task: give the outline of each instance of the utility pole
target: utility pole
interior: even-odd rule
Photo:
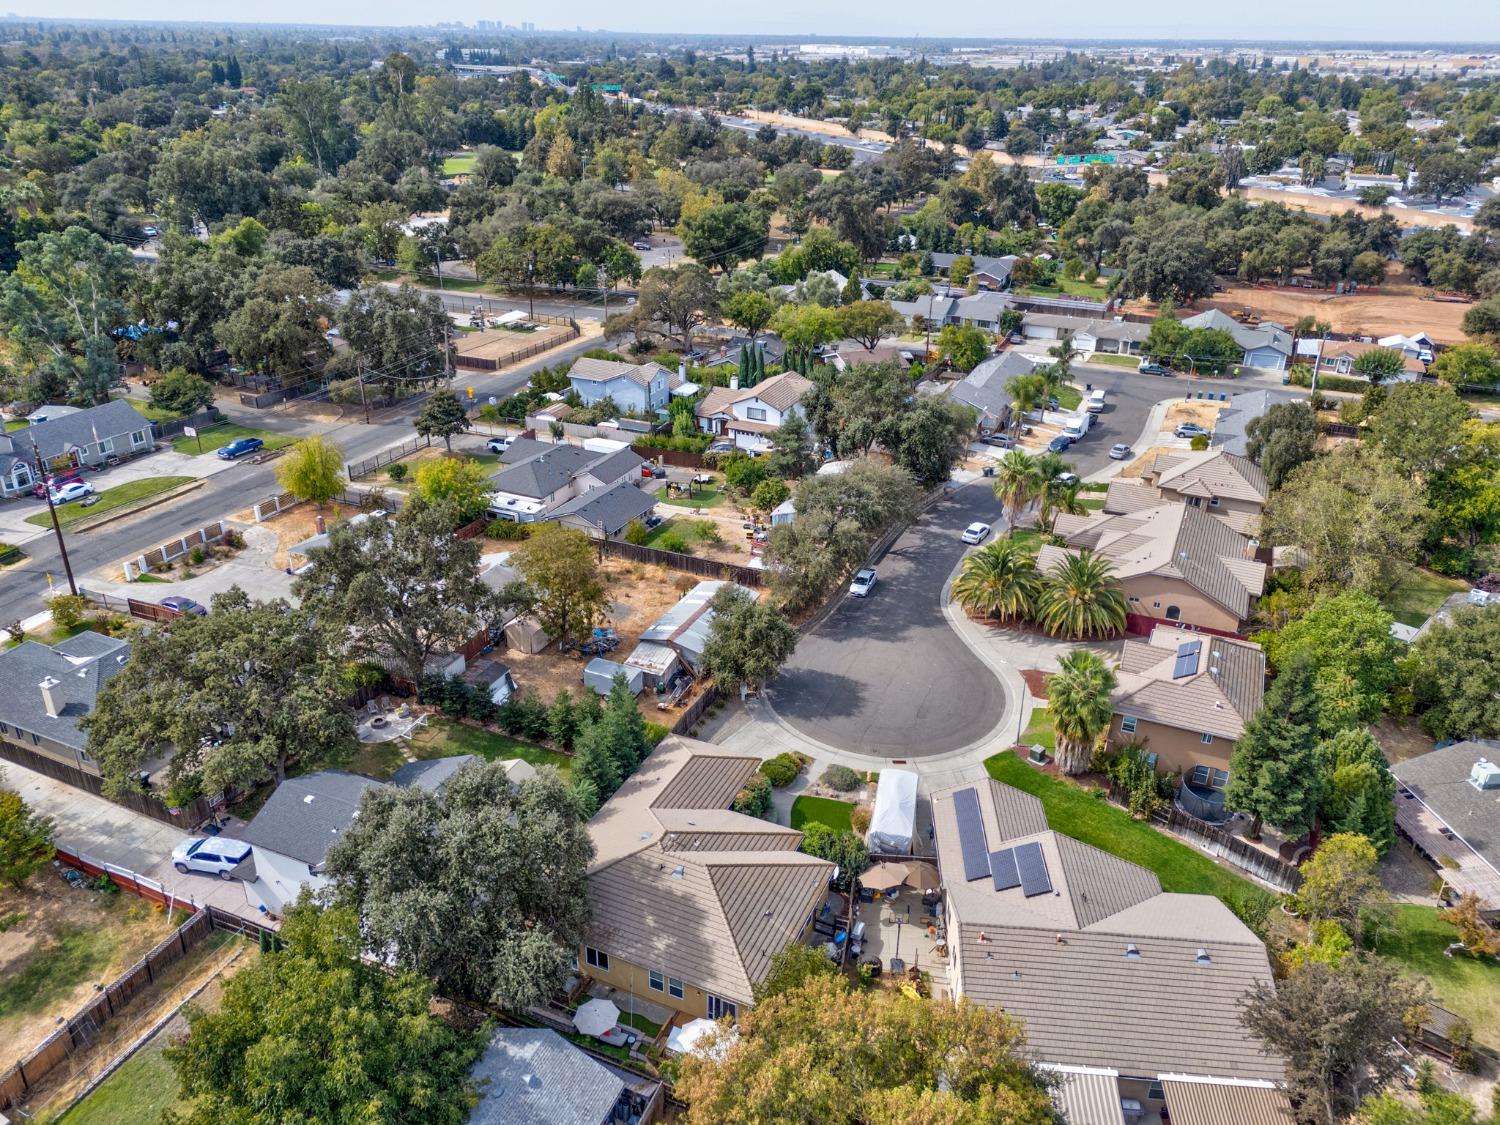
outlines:
[[[603,304],[603,320],[607,323],[608,315],[607,306],[609,286],[609,279],[607,270],[601,269],[598,275],[598,280],[600,285]]]
[[[357,379],[360,391],[365,424],[370,424],[370,414],[367,399],[364,372],[361,366],[357,371]]]
[[[451,322],[445,314],[443,344],[444,379],[451,381],[452,376],[451,355],[450,341]]]
[[[529,315],[529,319],[534,321],[534,262],[528,261],[527,266],[527,279]]]
[[[79,593],[69,560],[63,535],[52,498],[52,492],[38,447],[33,446],[33,451],[37,478],[42,486],[54,532],[56,537],[70,592],[74,597]]]

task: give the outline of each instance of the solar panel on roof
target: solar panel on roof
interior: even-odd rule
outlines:
[[[966,881],[972,881],[989,874],[989,855],[976,790],[970,787],[954,794],[954,807],[963,860]]]
[[[996,891],[1009,889],[1019,886],[1021,882],[1013,848],[990,853],[989,860],[990,870],[993,878]]]
[[[1016,846],[1014,850],[1015,859],[1024,896],[1029,898],[1041,894],[1050,893],[1053,888],[1040,843],[1032,842]]]
[[[1202,644],[1201,639],[1179,644],[1172,679],[1197,674]]]

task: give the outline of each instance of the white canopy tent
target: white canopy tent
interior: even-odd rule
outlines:
[[[918,775],[912,771],[897,769],[885,769],[880,771],[873,811],[865,841],[871,852],[886,854],[910,854],[914,832]]]

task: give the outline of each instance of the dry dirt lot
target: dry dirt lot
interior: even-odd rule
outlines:
[[[1212,429],[1215,425],[1219,414],[1229,404],[1219,403],[1212,403],[1202,400],[1186,400],[1170,406],[1163,420],[1163,430],[1172,430],[1180,424],[1190,422]]]
[[[1158,454],[1180,452],[1180,450],[1172,447],[1154,446],[1145,450],[1133,461],[1124,467],[1117,475],[1121,478],[1139,478],[1152,466]]]
[[[35,875],[25,888],[0,892],[0,924],[11,923],[0,935],[0,1060],[0,1070],[22,1058],[53,1031],[59,1018],[71,1017],[96,995],[95,984],[107,984],[171,932],[165,912],[134,896],[69,889],[51,868]]]
[[[318,513],[314,505],[305,502],[283,512],[259,525],[272,531],[277,535],[278,545],[275,560],[276,567],[285,568],[288,564],[288,548],[302,542],[318,533],[316,521]],[[330,503],[323,509],[325,528],[330,528],[360,511],[356,508]],[[245,517],[249,519],[249,513],[238,513],[235,518]]]

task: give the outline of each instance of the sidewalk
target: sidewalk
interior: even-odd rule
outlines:
[[[238,527],[245,540],[245,547],[235,556],[191,579],[170,582],[126,583],[117,565],[94,572],[82,578],[80,585],[92,593],[157,602],[170,595],[188,596],[206,606],[216,594],[237,585],[257,601],[283,597],[290,600],[293,577],[275,565],[278,542],[276,533],[267,527],[252,525]]]

